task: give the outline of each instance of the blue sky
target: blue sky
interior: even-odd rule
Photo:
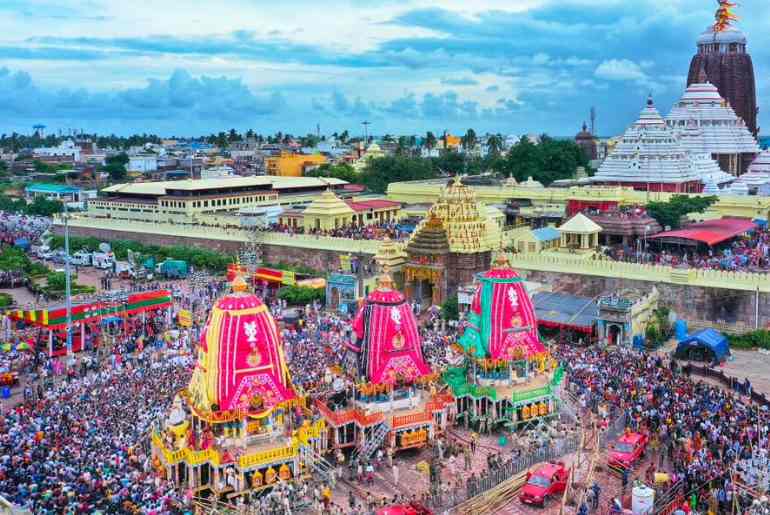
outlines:
[[[222,0],[214,1],[4,0],[0,3],[0,132],[29,132],[36,122],[57,130],[71,128],[113,133],[154,132],[166,135],[199,135],[234,128],[268,133],[280,130],[297,134],[313,133],[317,123],[325,134],[346,129],[359,135],[362,120],[370,120],[373,134],[404,134],[448,130],[457,133],[471,126],[478,132],[575,134],[592,105],[598,112],[598,133],[615,135],[632,123],[650,91],[664,113],[681,94],[697,36],[713,19],[715,0],[344,0],[306,1]],[[761,108],[770,100],[770,15],[764,0],[741,1],[739,27],[746,32],[754,62]],[[769,118],[764,108],[760,110],[760,124]]]

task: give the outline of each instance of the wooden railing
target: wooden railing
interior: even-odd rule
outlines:
[[[339,426],[354,422],[362,426],[368,426],[376,424],[384,420],[384,416],[382,412],[377,412],[367,415],[362,411],[356,408],[351,407],[344,410],[336,411],[331,410],[320,399],[316,401],[316,405],[323,416],[335,426]]]
[[[416,424],[426,424],[432,422],[432,412],[426,410],[426,412],[411,414],[410,415],[398,416],[393,417],[392,428],[395,429]]]
[[[242,456],[240,457],[239,462],[241,469],[251,468],[260,465],[280,461],[285,461],[290,460],[296,457],[298,453],[298,445],[295,440],[291,446],[267,450]]]

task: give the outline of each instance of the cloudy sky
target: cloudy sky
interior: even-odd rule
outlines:
[[[325,134],[346,129],[359,135],[363,119],[372,122],[370,132],[402,134],[474,129],[512,134],[543,132],[559,136],[575,134],[592,105],[598,112],[598,132],[604,136],[618,133],[634,120],[650,91],[664,113],[683,90],[697,35],[713,20],[714,0],[379,0],[161,0],[1,0],[0,5],[0,132],[29,132],[37,122],[56,130],[70,128],[113,133],[154,132],[166,135],[198,135],[234,128],[266,133],[281,130],[299,135],[314,131],[318,123]],[[770,101],[770,16],[765,0],[742,0],[739,12],[755,65],[760,106]],[[769,108],[760,112],[761,122],[768,118]]]

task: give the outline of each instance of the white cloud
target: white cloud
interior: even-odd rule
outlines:
[[[595,76],[601,79],[615,81],[643,81],[647,80],[647,75],[638,64],[627,59],[611,59],[604,61],[598,65],[595,71]]]

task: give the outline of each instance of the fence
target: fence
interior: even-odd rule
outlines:
[[[706,367],[689,364],[684,367],[685,373],[691,373],[717,380],[726,386],[734,390],[737,390],[736,386],[742,383],[738,379],[728,375],[721,371]],[[770,408],[770,401],[766,394],[760,394],[759,392],[752,390],[751,395],[751,400],[759,404]]]
[[[764,273],[740,272],[689,268],[685,269],[666,266],[613,261],[608,259],[587,259],[553,253],[518,253],[509,256],[511,265],[518,269],[549,272],[557,272],[617,278],[650,282],[655,282],[755,292],[770,292],[770,274]]]
[[[539,463],[556,460],[577,451],[579,444],[579,434],[574,434],[564,439],[556,440],[553,445],[539,448],[530,454],[521,456],[516,459],[512,459],[496,467],[487,470],[474,480],[468,479],[465,488],[458,488],[445,492],[432,492],[429,503],[432,508],[436,511],[449,509],[484,493]]]

